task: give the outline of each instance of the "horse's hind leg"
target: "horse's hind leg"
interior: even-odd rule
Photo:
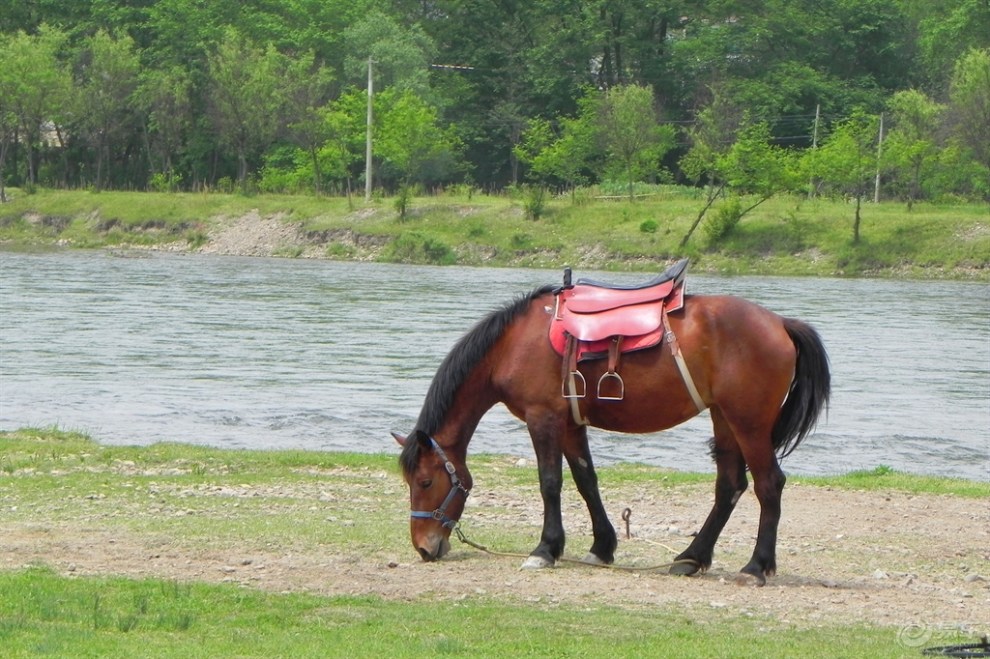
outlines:
[[[586,427],[579,427],[569,432],[563,446],[564,454],[568,462],[572,476],[579,492],[585,501],[591,518],[594,540],[589,555],[585,558],[585,562],[611,564],[614,560],[614,555],[617,544],[616,532],[607,515],[599,491],[597,475],[594,468],[588,444]]]
[[[781,516],[781,495],[786,479],[773,450],[768,441],[764,445],[744,450],[746,460],[754,481],[754,490],[760,503],[761,510],[756,545],[750,561],[742,568],[740,576],[753,578],[758,586],[765,585],[767,576],[776,574],[776,544],[779,521]]]
[[[706,571],[712,563],[714,546],[720,534],[731,515],[739,499],[747,487],[746,466],[742,453],[733,435],[724,422],[717,408],[713,408],[712,416],[716,434],[711,443],[713,457],[716,463],[717,470],[714,505],[705,522],[687,549],[675,558],[685,563],[676,563],[668,570],[672,574],[689,575],[701,571]]]

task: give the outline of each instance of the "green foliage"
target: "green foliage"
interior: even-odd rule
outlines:
[[[650,234],[656,233],[659,227],[655,220],[650,219],[642,222],[639,227],[640,232]]]
[[[453,180],[460,168],[459,159],[460,144],[454,127],[442,128],[439,124],[437,110],[409,91],[399,92],[387,91],[377,97],[378,119],[376,130],[376,154],[383,160],[386,167],[386,174],[390,171],[395,179],[403,183],[436,184]]]
[[[707,238],[709,245],[715,246],[733,231],[741,219],[743,212],[741,201],[737,198],[731,198],[716,207],[714,213],[708,216],[702,225],[704,234]]]
[[[441,240],[424,235],[416,231],[406,231],[401,234],[390,243],[386,252],[385,260],[399,262],[438,265],[449,265],[454,263],[455,257],[452,249]]]
[[[414,196],[415,189],[411,185],[401,185],[394,201],[394,207],[398,214],[400,222],[406,219],[409,205]]]
[[[705,607],[697,611],[675,604],[650,606],[607,606],[591,601],[574,604],[495,597],[482,588],[450,598],[427,592],[413,601],[367,596],[327,596],[306,592],[272,592],[240,583],[62,575],[42,564],[0,570],[0,633],[5,657],[61,656],[250,657],[322,657],[328,655],[410,657],[446,653],[468,656],[730,656],[735,657],[820,656],[824,647],[834,657],[901,657],[906,649],[897,642],[899,621],[889,628],[846,625],[787,623],[744,607]],[[169,556],[189,554],[237,558],[313,554],[341,558],[340,548],[366,552],[369,565],[380,557],[383,578],[401,579],[406,571],[434,567],[385,564],[408,551],[407,495],[393,454],[358,454],[321,451],[227,450],[173,443],[144,446],[105,446],[70,431],[45,428],[0,433],[0,479],[6,523],[38,530],[83,524],[92,537],[128,537],[139,546],[156,547],[167,539]],[[968,497],[978,507],[990,497],[989,483],[908,475],[884,467],[833,477],[789,477],[804,486]],[[621,464],[598,470],[602,481],[631,494],[688,487],[708,494],[713,475],[678,472],[636,464]],[[471,456],[476,483],[498,483],[500,487],[525,487],[538,500],[533,468],[517,468],[503,456]],[[514,548],[530,539],[532,529],[523,524],[495,534],[500,547]],[[231,579],[266,567],[257,561],[249,566],[234,563]],[[567,568],[548,576],[554,579],[582,579]]]
[[[724,633],[712,634],[690,612],[662,606],[646,610],[594,605],[581,606],[502,601],[476,594],[453,601],[444,599],[406,602],[375,597],[325,596],[303,593],[271,593],[229,584],[183,583],[171,580],[59,576],[52,568],[37,567],[0,573],[0,587],[8,596],[0,600],[0,634],[4,638],[5,655],[13,659],[43,654],[56,656],[257,657],[319,657],[333,647],[333,654],[356,657],[481,656],[613,657],[638,655],[763,657],[768,655],[813,656],[827,646],[831,657],[902,657],[895,630],[855,625],[799,629],[761,616],[743,615],[728,610],[704,613]]]
[[[546,205],[547,191],[545,187],[538,185],[530,185],[525,187],[523,195],[524,195],[523,204],[526,216],[530,220],[537,221],[542,217],[546,210]]]

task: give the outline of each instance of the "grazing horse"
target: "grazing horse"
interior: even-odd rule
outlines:
[[[714,428],[710,449],[717,468],[714,505],[703,526],[669,571],[688,575],[710,568],[715,542],[748,484],[746,470],[750,471],[761,510],[754,552],[739,577],[763,586],[776,569],[776,543],[784,476],[777,459],[790,453],[813,428],[831,393],[828,358],[817,331],[804,322],[780,316],[756,304],[736,297],[684,295],[680,280],[664,279],[664,287],[650,302],[650,286],[620,288],[582,280],[572,287],[567,274],[564,287],[544,286],[491,312],[457,342],[435,373],[414,430],[406,437],[392,433],[402,447],[400,464],[410,490],[412,543],[424,561],[440,560],[450,549],[449,537],[462,512],[473,481],[466,464],[468,444],[482,416],[498,402],[527,425],[536,454],[544,515],[541,539],[523,567],[552,567],[564,552],[565,536],[561,515],[562,459],[566,459],[578,490],[587,505],[593,528],[593,541],[586,562],[612,564],[618,536],[604,510],[587,438],[587,426],[627,433],[655,432],[681,424],[708,407]],[[568,355],[555,346],[554,325],[566,319],[560,307],[578,307],[577,289],[596,297],[625,296],[616,306],[628,304],[661,320],[657,344],[624,352],[608,346],[618,342],[613,335],[599,342],[600,354]],[[637,326],[630,334],[646,328],[641,320],[613,321],[601,316],[594,326]],[[622,389],[601,390],[617,377]],[[572,328],[555,337],[571,338]],[[685,261],[675,274],[682,277]]]

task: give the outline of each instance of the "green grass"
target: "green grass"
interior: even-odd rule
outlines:
[[[827,487],[835,487],[871,491],[889,490],[900,491],[916,494],[936,494],[958,496],[977,499],[990,499],[990,483],[954,478],[910,474],[897,471],[885,466],[879,466],[874,469],[854,471],[840,476],[820,477],[795,477],[788,481]]]
[[[411,601],[262,591],[239,585],[135,579],[62,576],[41,565],[0,571],[0,654],[5,657],[55,656],[228,657],[422,656],[483,657],[511,656],[582,657],[645,656],[751,657],[782,656],[881,657],[917,656],[918,649],[899,642],[897,629],[859,625],[794,625],[735,607],[679,606],[672,605],[612,607],[590,600],[580,604],[491,597],[483,592],[447,593],[438,581],[439,600],[427,593]],[[407,555],[406,488],[398,474],[395,456],[330,452],[229,450],[169,443],[141,447],[99,445],[83,434],[54,428],[35,428],[0,433],[0,497],[4,523],[43,528],[60,525],[84,529],[91,542],[132,532],[154,547],[157,539],[176,550],[244,556],[301,552],[333,553],[339,547],[369,555]],[[909,475],[880,466],[875,470],[822,478],[795,478],[810,486],[908,492],[989,499],[990,483]],[[622,464],[600,469],[601,479],[615,489],[709,487],[712,475],[672,471],[636,464]],[[531,489],[535,501],[538,493],[534,472],[504,456],[482,455],[470,460],[476,483]],[[534,529],[521,525],[497,529],[478,520],[479,538],[504,551],[528,549]],[[326,580],[349,579],[345,572],[327,571]]]
[[[915,654],[898,643],[895,630],[851,626],[798,629],[769,618],[749,618],[728,610],[693,611],[668,606],[633,611],[595,606],[580,607],[492,601],[480,596],[451,601],[396,602],[370,597],[323,597],[306,594],[272,594],[234,586],[111,578],[65,578],[43,568],[0,572],[0,640],[5,658],[51,656],[60,657],[410,657],[433,656],[470,657],[583,657],[648,656],[760,658],[769,656],[900,657]]]
[[[389,201],[281,195],[244,196],[214,193],[150,193],[62,191],[41,190],[33,195],[13,191],[14,201],[0,206],[0,244],[27,246],[65,244],[78,247],[139,246],[184,242],[191,250],[202,246],[213,225],[255,211],[264,217],[277,216],[300,227],[324,245],[327,258],[369,258],[361,244],[375,244],[374,259],[397,262],[557,268],[567,263],[578,269],[654,270],[680,256],[690,256],[696,271],[736,274],[953,278],[990,281],[990,210],[983,204],[944,205],[917,204],[910,213],[902,203],[867,204],[862,211],[861,242],[852,243],[853,206],[842,201],[785,196],[769,200],[744,217],[733,231],[713,245],[700,227],[686,247],[679,244],[704,202],[697,189],[656,185],[656,194],[635,201],[604,199],[593,189],[548,200],[540,221],[527,220],[522,195],[445,195],[413,199],[407,217],[401,221]],[[303,253],[299,246],[286,245],[277,255],[292,258]]]

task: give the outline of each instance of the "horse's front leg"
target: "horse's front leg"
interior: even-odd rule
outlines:
[[[565,533],[562,522],[561,503],[562,473],[562,451],[558,434],[536,424],[530,423],[530,432],[537,459],[540,489],[544,507],[543,528],[539,545],[531,553],[521,567],[528,569],[536,569],[553,567],[564,551]]]
[[[590,563],[609,564],[614,563],[614,555],[617,545],[617,538],[615,530],[606,513],[600,494],[597,477],[588,445],[586,427],[575,427],[568,432],[563,448],[573,478],[579,492],[585,501],[591,518],[594,540],[589,553],[583,561]]]

